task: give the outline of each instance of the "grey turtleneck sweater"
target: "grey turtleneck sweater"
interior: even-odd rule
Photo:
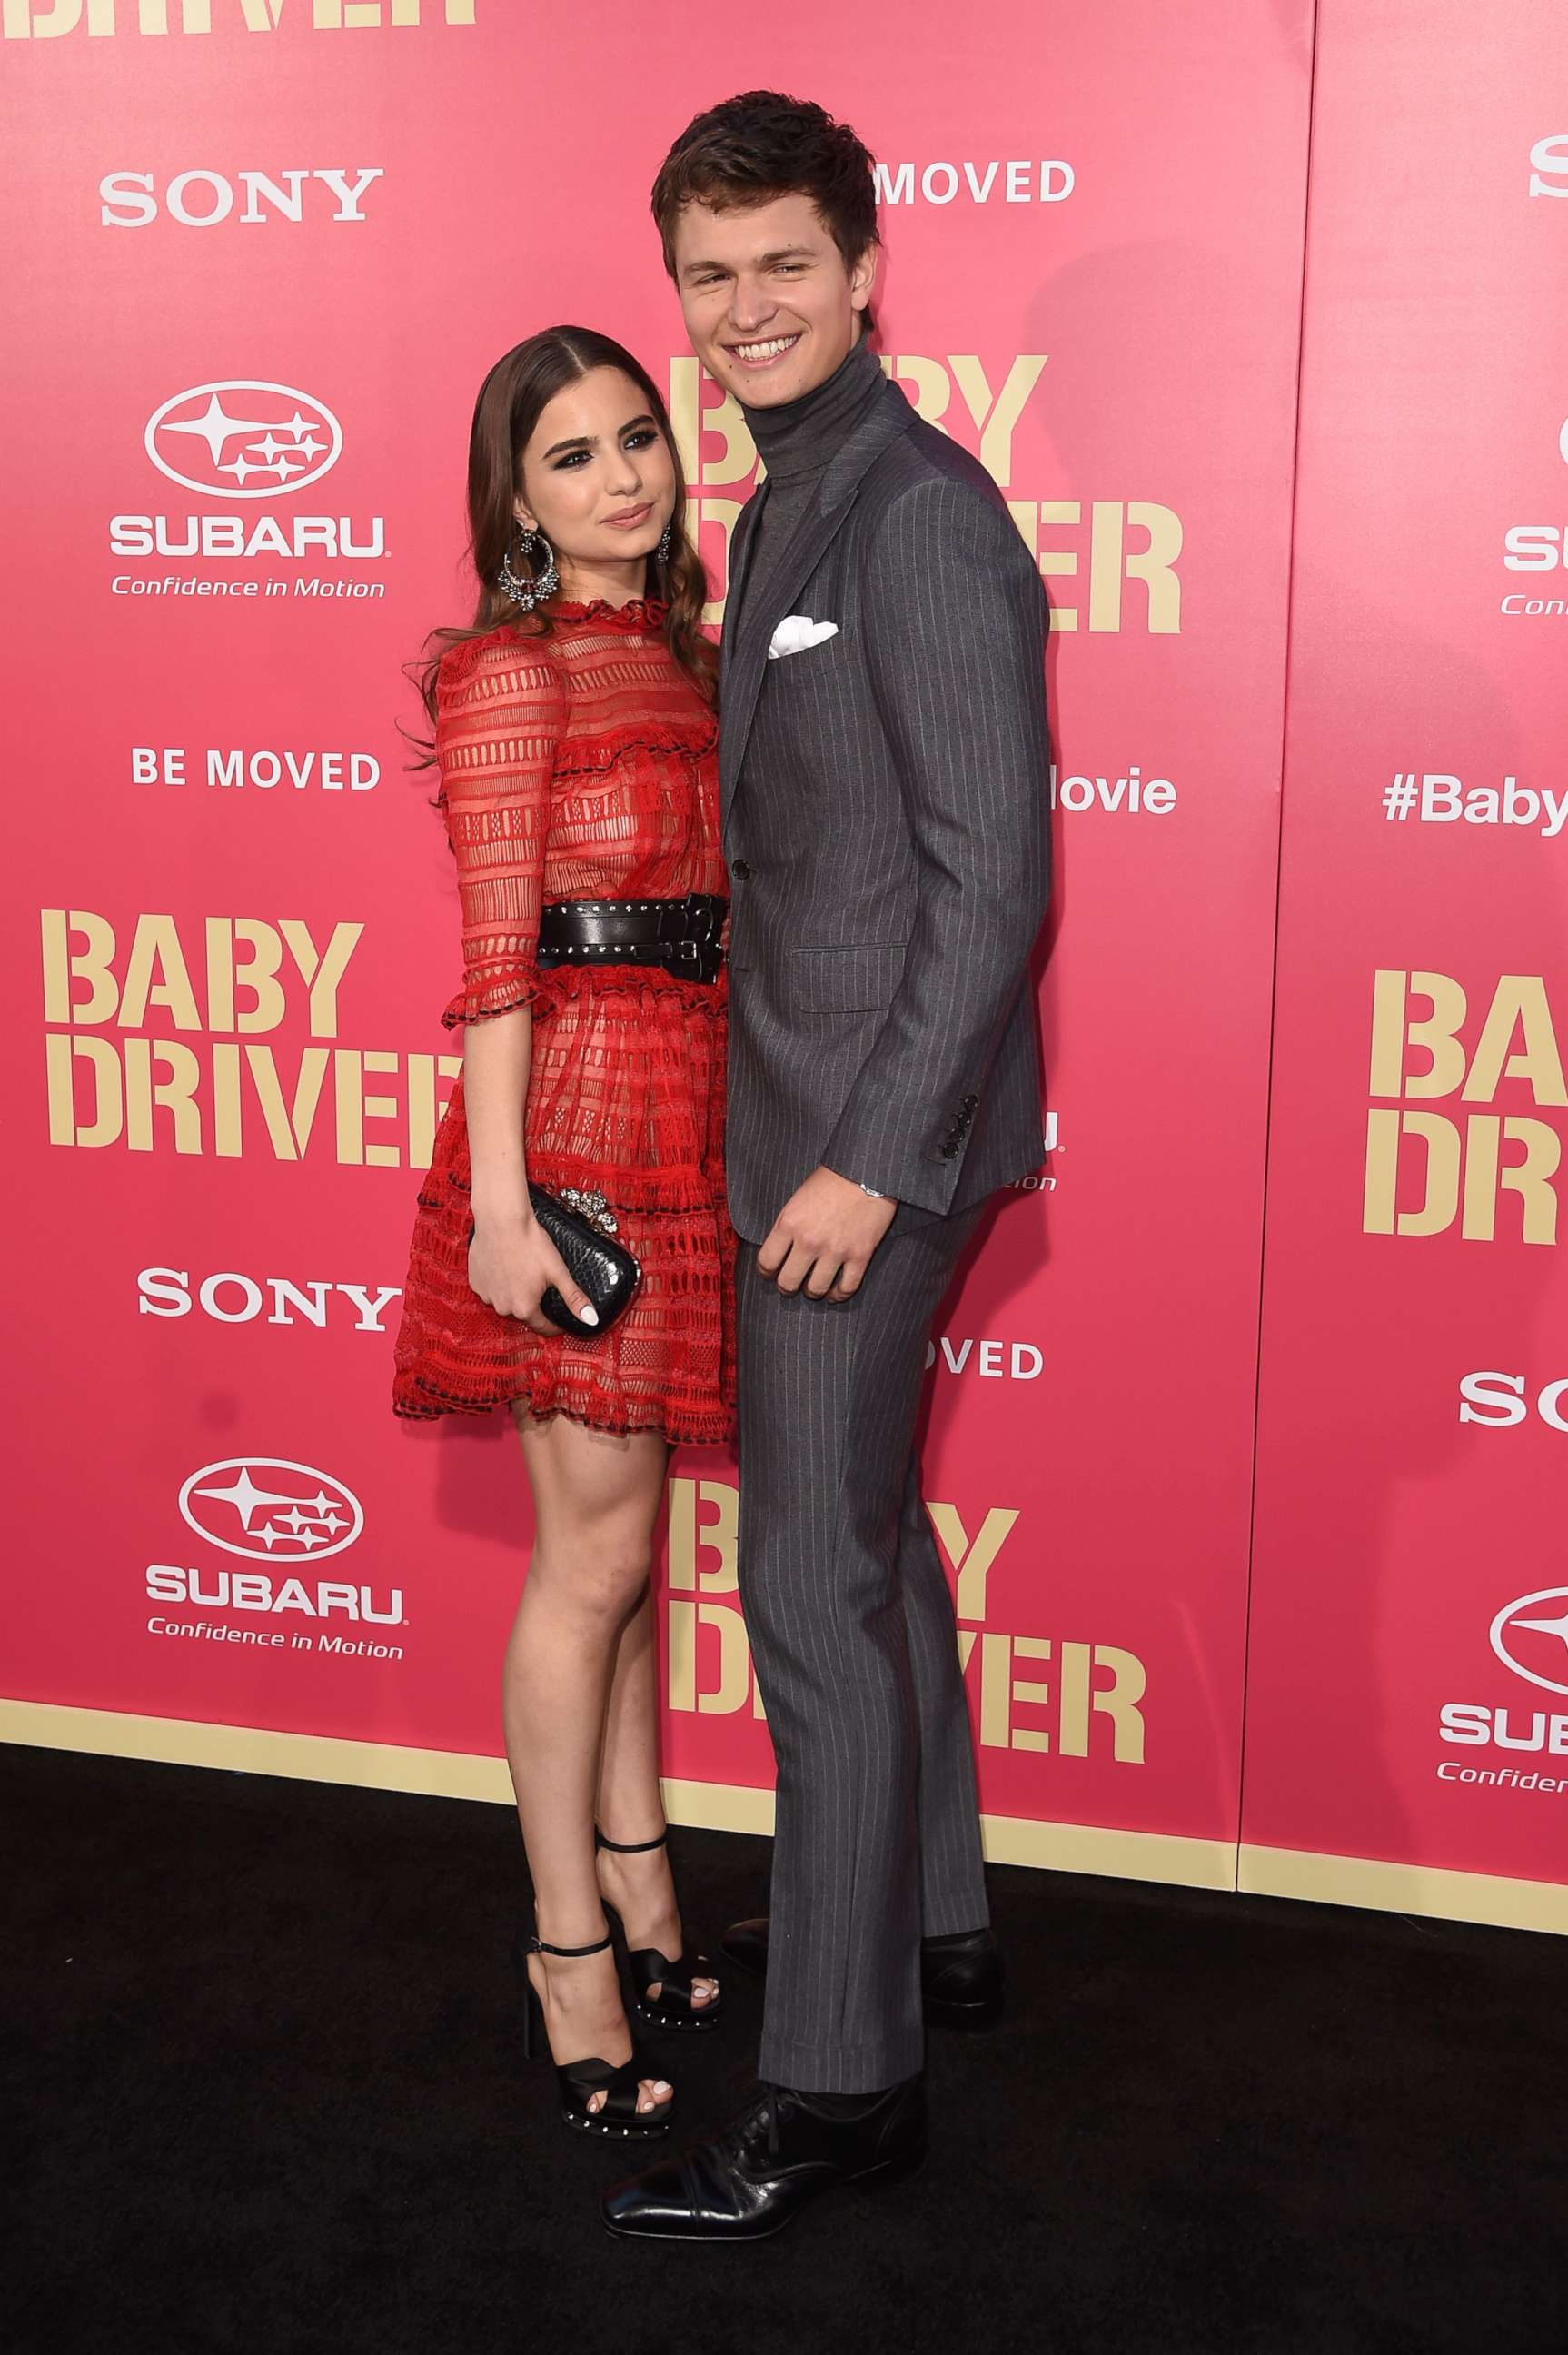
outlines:
[[[830,378],[795,400],[776,407],[743,408],[744,417],[767,471],[767,485],[755,528],[745,588],[747,607],[758,597],[815,498],[821,477],[852,432],[880,400],[885,381],[880,362],[863,335]]]

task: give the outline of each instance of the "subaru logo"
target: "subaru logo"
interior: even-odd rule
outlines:
[[[1493,1651],[1518,1676],[1550,1691],[1568,1696],[1568,1587],[1539,1591],[1507,1605],[1494,1617],[1489,1633]]]
[[[342,431],[334,414],[322,404],[294,388],[261,381],[226,380],[198,386],[173,396],[155,410],[145,428],[144,445],[155,465],[176,485],[207,496],[252,499],[272,498],[316,482],[336,461],[342,450]]]
[[[211,1464],[190,1475],[181,1488],[178,1500],[181,1516],[198,1535],[221,1550],[247,1558],[270,1561],[324,1560],[348,1548],[365,1526],[362,1507],[350,1490],[315,1468],[283,1459],[243,1457]]]

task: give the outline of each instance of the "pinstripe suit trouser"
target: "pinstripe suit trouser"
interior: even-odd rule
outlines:
[[[738,1279],[741,1447],[739,1585],[774,1750],[778,1787],[768,1973],[759,2073],[806,2092],[870,2093],[915,2073],[923,2063],[919,1938],[977,1928],[987,1921],[969,1721],[957,1657],[954,1608],[920,1492],[914,1430],[930,1327],[977,1209],[889,1235],[873,1257],[859,1294],[841,1305],[783,1295],[756,1273],[756,1247],[742,1244]]]

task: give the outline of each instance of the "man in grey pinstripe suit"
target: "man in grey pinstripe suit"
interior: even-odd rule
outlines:
[[[755,92],[698,117],[667,159],[654,203],[697,355],[743,405],[768,473],[734,533],[722,666],[720,767],[726,853],[732,882],[728,1196],[741,1245],[739,1287],[741,1597],[778,1764],[772,1920],[732,1931],[726,1948],[766,1966],[762,2095],[725,2134],[613,2190],[604,2210],[613,2230],[659,2237],[757,2238],[833,2185],[901,2176],[923,2157],[923,2015],[995,2011],[1000,1970],[987,1924],[969,1728],[950,1598],[921,1497],[914,1427],[930,1324],[987,1197],[1039,1165],[1041,1124],[1035,1007],[1025,976],[1048,890],[1043,591],[1034,564],[983,467],[914,414],[867,340],[877,248],[870,156],[846,126],[797,101]]]

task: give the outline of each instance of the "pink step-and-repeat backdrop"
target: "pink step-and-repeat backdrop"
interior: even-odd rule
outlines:
[[[527,1490],[507,1423],[394,1424],[389,1361],[415,1189],[456,1063],[437,1019],[457,967],[451,859],[398,729],[419,716],[400,666],[466,604],[458,570],[467,417],[489,362],[551,319],[605,326],[667,380],[720,618],[729,532],[756,471],[742,418],[688,357],[645,203],[664,147],[700,104],[780,80],[852,120],[881,161],[885,365],[1000,483],[1050,589],[1058,890],[1041,992],[1050,1090],[1039,1173],[1007,1201],[942,1316],[930,1367],[926,1497],[954,1577],[994,1857],[1568,1926],[1568,1589],[1546,1483],[1568,1421],[1568,1370],[1551,1351],[1562,1123],[1564,551],[1568,515],[1568,100],[1552,0],[1300,0],[1003,4],[977,28],[928,0],[875,16],[802,0],[786,27],[672,5],[610,72],[569,16],[501,0],[0,0],[8,211],[5,625],[13,662],[5,1073],[14,1143],[13,1509],[0,1732],[15,1739],[501,1797],[497,1659],[528,1554]],[[772,1762],[735,1593],[735,1465],[717,1450],[675,1459],[661,1584],[670,1809],[685,1820],[764,1827]]]
[[[1562,1502],[1568,1397],[1563,1264],[1568,892],[1568,27],[1549,0],[1471,10],[1459,0],[1332,0],[1319,10],[1296,503],[1247,1723],[1243,1884],[1350,1897],[1385,1887],[1408,1903],[1568,1925],[1563,1890],[1543,1907],[1539,1882],[1568,1882],[1568,1558]]]

